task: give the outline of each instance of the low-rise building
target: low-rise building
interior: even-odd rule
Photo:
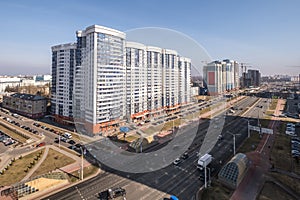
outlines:
[[[47,106],[47,99],[44,97],[35,95],[19,93],[15,93],[9,96],[3,96],[3,104],[2,102],[3,107],[12,111],[13,112],[32,118],[38,118],[43,116],[46,114]]]

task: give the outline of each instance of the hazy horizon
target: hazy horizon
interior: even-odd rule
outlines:
[[[298,34],[300,30],[298,23],[300,2],[296,1],[255,1],[242,2],[235,0],[225,1],[185,1],[159,1],[155,0],[149,2],[132,0],[128,1],[120,1],[114,0],[105,2],[88,0],[83,2],[63,1],[56,0],[43,2],[35,0],[22,1],[17,0],[0,2],[1,9],[0,18],[2,28],[0,34],[1,45],[0,50],[0,75],[39,74],[51,74],[51,46],[63,43],[76,42],[75,32],[93,24],[105,26],[125,32],[129,30],[146,27],[159,27],[177,31],[191,38],[201,45],[213,60],[231,59],[243,63],[248,63],[252,68],[260,70],[263,76],[279,74],[296,75],[300,74],[300,42]]]

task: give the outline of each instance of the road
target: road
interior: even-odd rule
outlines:
[[[127,191],[127,200],[143,199],[147,199],[151,200],[155,199],[159,199],[163,196],[158,196],[157,190],[167,194],[172,194],[177,196],[181,199],[186,200],[193,199],[196,192],[203,184],[199,179],[200,172],[198,171],[196,167],[198,159],[198,153],[201,145],[205,138],[205,135],[211,121],[203,119],[197,127],[190,126],[182,131],[193,131],[197,128],[197,134],[188,151],[189,157],[177,166],[171,164],[162,169],[153,172],[136,174],[132,173],[127,173],[114,170],[107,167],[102,166],[107,172],[101,174],[89,181],[78,184],[77,189],[73,187],[46,198],[49,199],[97,199],[96,197],[97,193],[110,187],[117,186],[124,187]],[[250,111],[246,113],[244,117],[238,117],[242,111],[257,101],[257,97],[248,97],[237,104],[239,111],[232,115],[225,116],[225,111],[219,114],[218,118],[226,117],[225,125],[221,131],[223,138],[222,140],[218,141],[210,153],[213,155],[214,159],[210,166],[213,172],[212,175],[216,173],[224,163],[230,159],[233,153],[232,148],[233,144],[232,135],[228,133],[228,131],[234,134],[240,134],[236,139],[236,146],[240,145],[243,140],[247,137],[247,118],[257,118],[257,108],[251,108],[256,111]],[[264,106],[260,110],[264,111],[268,104],[259,99],[257,104],[261,104]],[[214,134],[219,135],[219,131],[217,129]],[[153,147],[152,151],[153,151],[161,147]],[[138,187],[133,183],[142,183]],[[79,190],[80,194],[76,191]],[[154,190],[149,188],[154,188]]]

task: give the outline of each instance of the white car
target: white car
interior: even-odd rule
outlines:
[[[300,153],[299,150],[292,150],[291,153],[294,154],[299,154]]]
[[[175,165],[177,165],[182,162],[181,161],[178,157],[177,159],[174,159],[176,160],[172,163]]]
[[[295,132],[293,131],[286,131],[285,133],[288,135],[292,136],[296,136]]]
[[[286,130],[289,131],[294,131],[295,133],[295,128],[291,127],[287,127]]]

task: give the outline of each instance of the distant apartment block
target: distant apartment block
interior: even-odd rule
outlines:
[[[30,86],[42,86],[50,83],[51,77],[50,75],[41,75],[27,76],[23,75],[25,76],[4,76],[0,77],[0,93],[3,93],[7,87]]]
[[[203,78],[204,84],[207,88],[210,95],[217,95],[226,92],[238,89],[240,84],[239,83],[239,66],[237,62],[235,61],[230,60],[226,59],[228,60],[218,61],[214,61],[205,65],[203,68]]]
[[[55,95],[51,101],[57,104],[57,85],[68,85],[70,80],[74,80],[73,88],[73,92],[65,90],[65,97],[68,92],[73,95],[74,117],[88,128],[88,130],[94,133],[98,133],[118,127],[120,122],[125,120],[130,121],[139,120],[148,118],[164,111],[168,112],[179,108],[181,104],[189,103],[191,94],[191,79],[190,75],[191,65],[191,60],[180,56],[176,51],[159,47],[147,46],[143,44],[134,42],[126,41],[126,34],[120,31],[97,25],[93,25],[81,31],[77,31],[77,41],[76,45],[74,77],[69,79],[58,79],[57,60],[53,60],[52,71],[52,87],[56,84]],[[71,105],[61,101],[62,107]]]
[[[19,93],[15,93],[9,96],[3,96],[3,104],[2,102],[3,107],[12,111],[13,112],[32,118],[38,118],[43,116],[46,114],[47,106],[47,99],[41,96]]]
[[[51,94],[51,112],[55,119],[55,121],[65,124],[73,123],[73,98],[74,76],[74,72],[76,62],[75,58],[76,48],[76,43],[70,43],[68,44],[63,44],[52,47],[52,71]]]
[[[248,72],[247,73],[243,73],[242,80],[242,87],[259,87],[261,84],[261,72],[260,74],[259,70],[248,70]]]

